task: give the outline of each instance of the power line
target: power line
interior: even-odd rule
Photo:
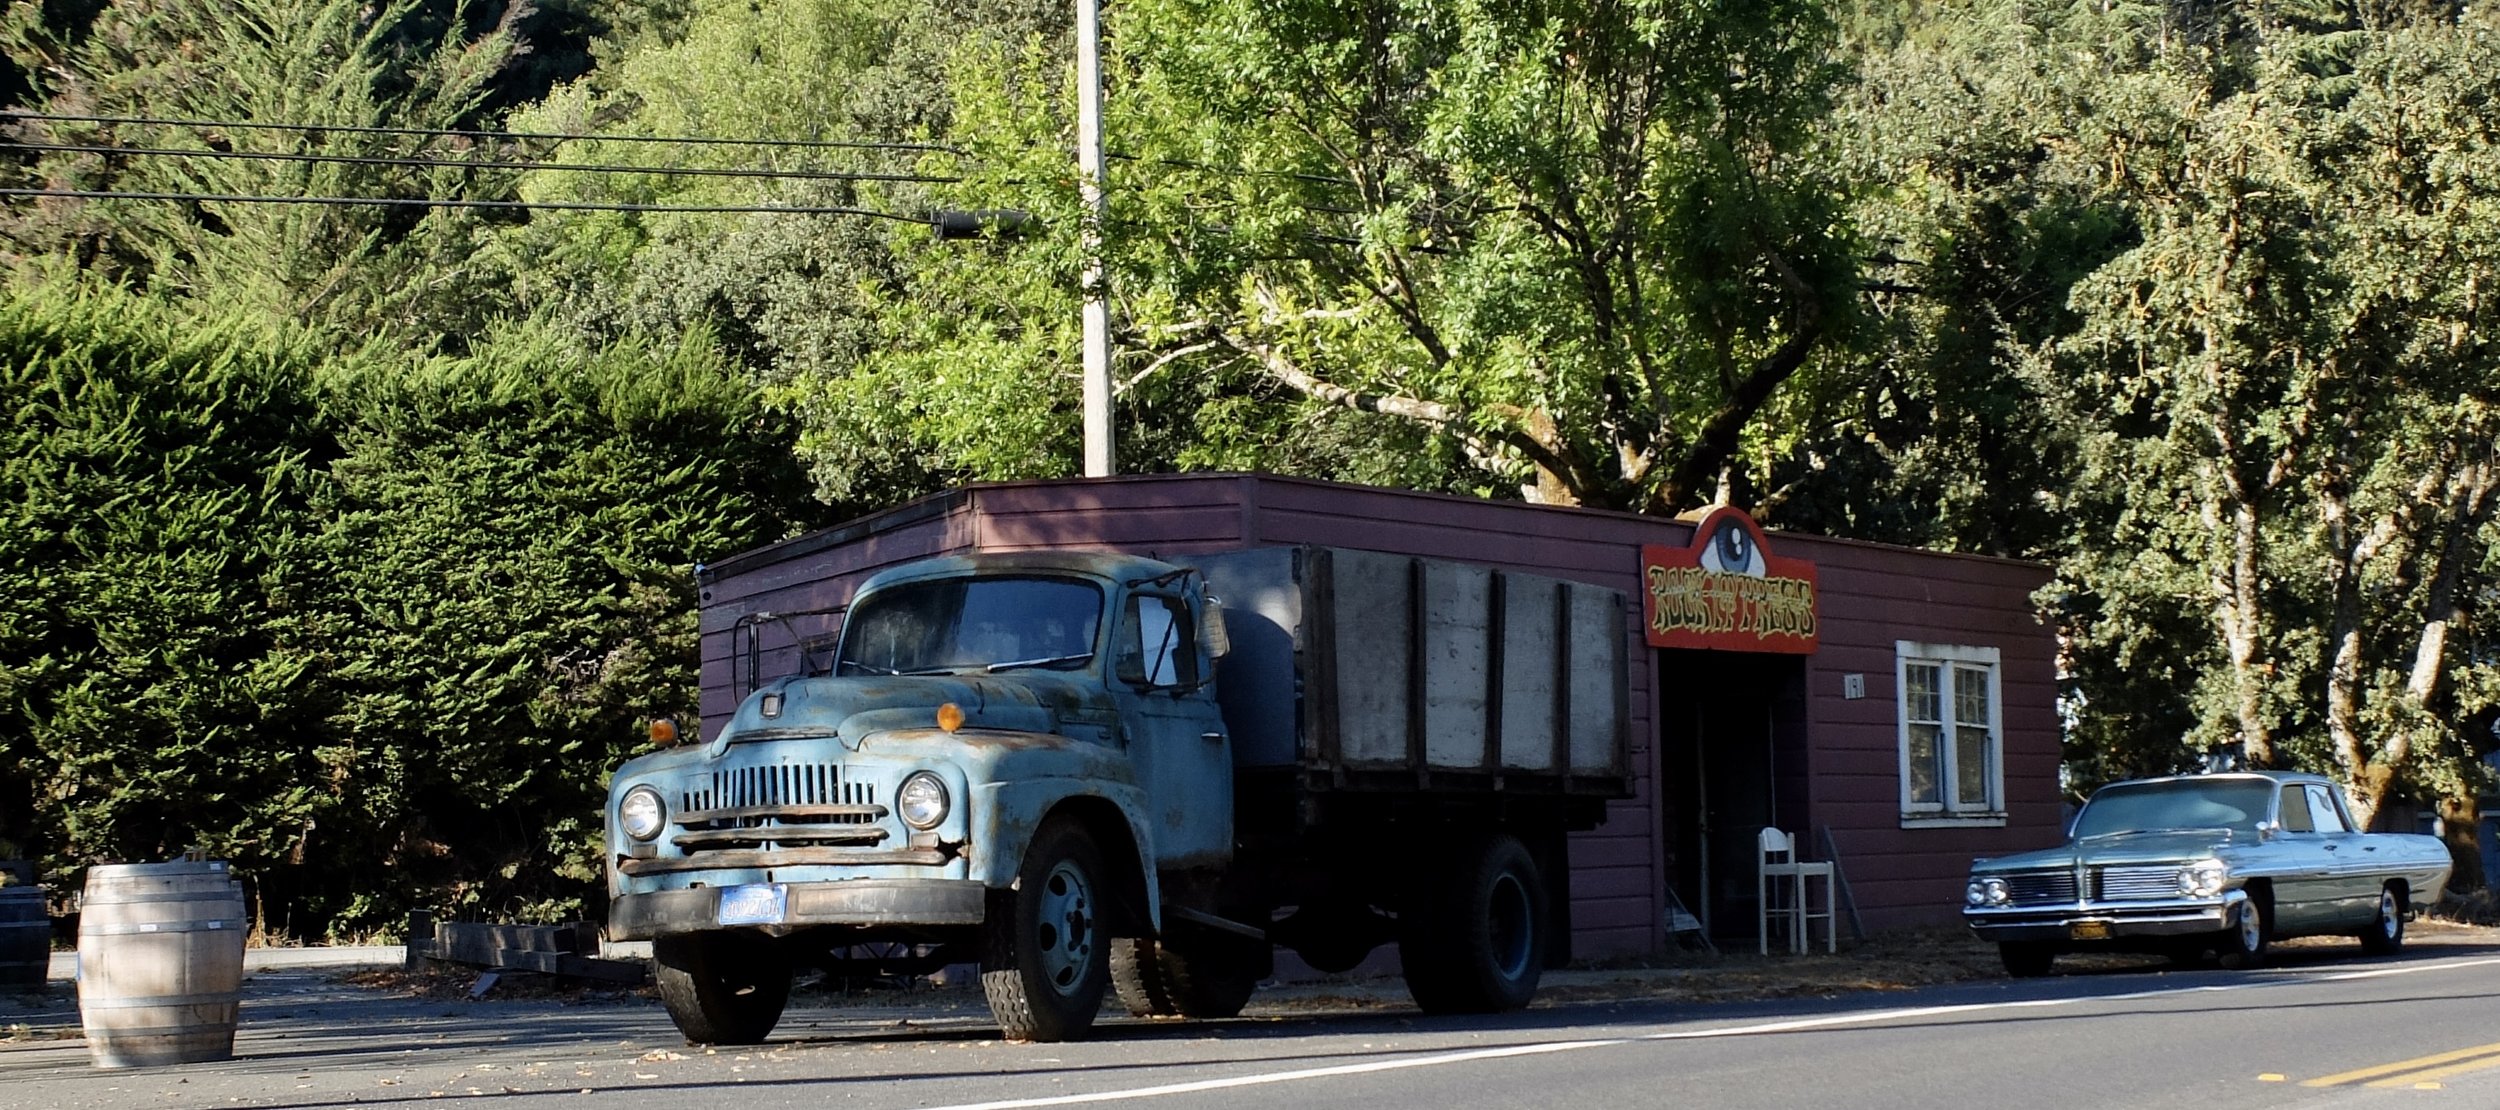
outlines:
[[[962,154],[962,149],[942,144],[853,141],[771,139],[733,139],[716,137],[609,135],[578,133],[495,131],[311,124],[42,113],[11,109],[0,112],[0,118],[30,121],[146,125],[155,126],[413,136],[439,136],[499,140],[596,141],[605,142],[865,150]]]
[[[525,161],[475,161],[375,155],[344,155],[203,149],[149,148],[57,143],[37,143],[0,139],[0,147],[45,152],[187,157],[404,167],[612,173],[644,173],[654,175],[950,184],[962,182],[963,178],[911,174],[837,171],[776,170],[735,167],[669,167]]]
[[[851,215],[933,226],[939,222],[932,216],[915,216],[854,207],[810,205],[698,205],[519,201],[386,197],[295,196],[82,190],[57,190],[9,187],[0,189],[0,196],[50,197],[70,199],[133,200],[357,206],[362,205],[514,210],[647,212],[658,213],[768,213],[806,215]]]

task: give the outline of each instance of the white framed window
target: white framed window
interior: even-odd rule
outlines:
[[[2001,654],[1997,648],[1896,641],[1896,649],[1902,822],[1905,828],[2005,824],[2001,714]]]

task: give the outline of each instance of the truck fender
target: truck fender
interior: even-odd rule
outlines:
[[[1097,821],[1105,810],[1117,810],[1132,845],[1120,845],[1107,836],[1099,846],[1108,860],[1125,856],[1135,865],[1146,929],[1159,934],[1161,909],[1151,828],[1140,818],[1144,810],[1142,794],[1135,786],[1091,780],[1060,778],[982,784],[974,787],[971,842],[975,847],[968,876],[996,889],[1013,883],[1034,834],[1047,817],[1064,810],[1089,811]]]

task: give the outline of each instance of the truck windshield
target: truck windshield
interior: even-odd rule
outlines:
[[[883,590],[859,601],[846,620],[836,674],[928,674],[1029,667],[1053,669],[1078,669],[1092,661],[1102,601],[1100,588],[1084,580],[1042,577],[967,577],[913,583]]]
[[[2272,780],[2249,778],[2213,778],[2115,784],[2096,792],[2075,820],[2074,837],[2079,838],[2164,829],[2228,829],[2253,833],[2268,813],[2273,793]]]

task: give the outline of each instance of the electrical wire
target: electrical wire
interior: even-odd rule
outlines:
[[[74,199],[287,204],[344,206],[375,205],[380,206],[512,210],[647,212],[654,213],[769,213],[799,215],[849,215],[934,226],[939,222],[932,217],[908,215],[854,207],[810,205],[692,205],[579,202],[552,202],[386,197],[296,196],[85,190],[64,190],[0,187],[0,196],[44,197]]]
[[[498,140],[593,141],[604,142],[864,150],[963,154],[962,149],[942,144],[855,141],[763,139],[733,139],[716,137],[608,135],[580,133],[495,131],[385,127],[381,126],[305,124],[48,113],[0,109],[0,119],[30,121],[144,125],[157,126],[415,136],[438,136]]]
[[[198,149],[121,147],[100,145],[24,142],[0,138],[0,148],[44,152],[183,157],[401,167],[644,174],[679,176],[948,184],[961,182],[963,178],[895,173],[806,170],[777,170],[737,167],[669,167],[523,161],[474,161],[374,155],[349,155]]]

